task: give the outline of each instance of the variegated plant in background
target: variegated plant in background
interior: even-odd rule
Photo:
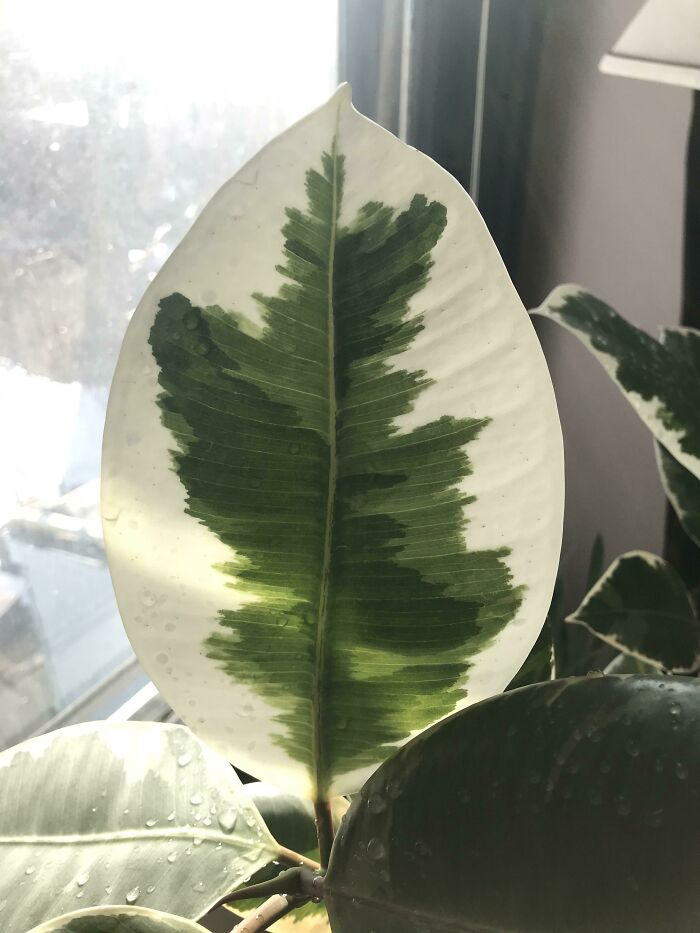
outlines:
[[[130,322],[111,392],[104,445],[103,516],[109,562],[124,623],[141,662],[186,726],[90,724],[32,740],[0,756],[0,850],[9,852],[0,881],[0,920],[12,933],[180,933],[203,928],[193,922],[224,901],[258,905],[236,930],[253,933],[295,909],[326,901],[333,933],[435,933],[496,929],[518,933],[660,930],[669,902],[639,880],[650,867],[667,868],[657,817],[634,820],[635,833],[607,835],[610,820],[649,806],[659,781],[640,778],[640,765],[660,753],[686,768],[664,814],[683,871],[699,869],[690,813],[697,783],[684,780],[700,760],[690,726],[668,731],[664,680],[611,678],[534,683],[551,678],[550,604],[561,537],[563,486],[561,437],[552,388],[537,338],[477,210],[459,185],[437,165],[355,112],[343,87],[327,104],[268,145],[216,195],[150,287]],[[669,389],[668,412],[657,416],[684,470],[695,462],[683,432],[687,409]],[[696,682],[673,678],[673,703],[690,724],[700,708]],[[625,863],[626,875],[608,895],[587,899],[580,874],[595,861],[596,891]],[[676,931],[695,910],[692,899],[676,898]],[[228,762],[264,781],[243,786]],[[627,798],[631,766],[636,770],[633,800]],[[574,726],[585,721],[590,748]]]
[[[663,328],[658,341],[623,318],[614,309],[579,286],[567,285],[556,288],[534,313],[555,321],[577,336],[598,359],[652,433],[661,482],[682,528],[694,546],[700,544],[700,332],[690,327]],[[685,582],[668,562],[650,553],[633,551],[618,557],[588,593],[580,606],[566,620],[584,627],[622,653],[610,665],[613,672],[653,672],[697,674],[700,669],[700,552],[696,552],[697,571]]]

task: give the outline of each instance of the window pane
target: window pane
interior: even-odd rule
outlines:
[[[99,468],[101,435],[110,380],[126,324],[145,288],[215,190],[266,141],[332,93],[336,71],[336,4],[330,0],[269,0],[185,3],[129,0],[107,5],[89,0],[5,0],[0,25],[0,196],[4,221],[0,233],[0,437],[0,683],[0,746],[7,746],[40,728],[82,697],[105,684],[105,713],[145,683],[121,626],[105,562],[99,519]]]

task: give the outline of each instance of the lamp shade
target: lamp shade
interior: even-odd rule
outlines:
[[[647,0],[610,52],[602,57],[599,70],[607,73],[700,89],[700,0]]]

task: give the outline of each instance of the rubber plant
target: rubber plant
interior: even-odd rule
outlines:
[[[557,287],[534,313],[554,321],[573,333],[597,358],[652,433],[662,486],[696,557],[695,566],[700,569],[700,434],[700,332],[690,327],[662,328],[659,341],[629,322],[606,303],[579,286],[567,285]],[[619,556],[592,586],[579,607],[567,617],[567,621],[583,627],[619,652],[610,665],[611,672],[685,674],[697,676],[700,671],[700,578],[696,573],[686,581],[665,559],[646,552],[632,551]]]
[[[31,740],[0,755],[0,915],[5,933],[186,933],[217,905],[255,901],[256,909],[235,928],[241,933],[260,930],[284,915],[323,900],[334,933],[472,931],[688,931],[697,929],[698,818],[700,689],[688,678],[606,676],[537,683],[548,641],[543,629],[557,569],[564,501],[561,437],[552,388],[537,338],[477,210],[456,181],[425,157],[354,112],[345,86],[328,103],[268,145],[217,194],[149,288],[129,325],[110,396],[103,460],[103,517],[109,562],[124,625],[146,670],[185,725],[90,723]],[[243,787],[231,764],[264,782]]]

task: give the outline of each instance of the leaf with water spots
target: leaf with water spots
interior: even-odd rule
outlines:
[[[153,284],[131,320],[114,379],[105,434],[103,489],[108,556],[122,616],[139,656],[166,699],[202,737],[244,770],[300,795],[324,798],[358,789],[365,776],[410,735],[455,710],[504,688],[521,665],[541,628],[553,587],[561,534],[563,478],[561,440],[552,388],[539,343],[478,212],[458,183],[426,158],[356,113],[343,88],[331,101],[268,146],[215,197]]]
[[[138,723],[93,723],[70,727],[26,742],[0,754],[0,927],[4,933],[22,933],[46,919],[78,908],[108,904],[126,904],[173,911],[190,918],[202,916],[213,903],[279,855],[279,848],[230,765],[205,746],[184,726]]]
[[[333,933],[486,933],[592,933],[696,933],[700,912],[700,848],[697,843],[700,827],[700,685],[690,678],[600,676],[538,684],[501,695],[461,712],[410,742],[370,778],[341,825],[324,883]],[[385,806],[371,806],[377,797]]]

